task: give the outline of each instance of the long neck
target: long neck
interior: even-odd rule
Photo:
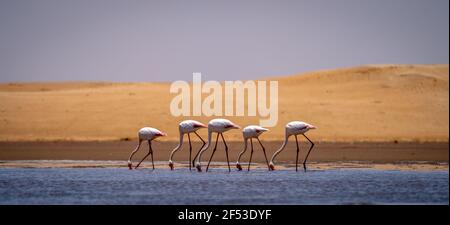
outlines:
[[[288,140],[289,136],[287,134],[286,132],[285,139],[282,145],[273,155],[270,161],[272,164],[274,160],[277,155],[286,147]]]
[[[181,131],[180,133],[179,137],[180,136],[178,145],[174,148],[170,154],[169,161],[170,162],[172,162],[172,160],[174,153],[180,149],[182,145],[183,141],[184,134]]]
[[[244,154],[247,149],[248,138],[247,140],[247,138],[244,138],[244,147],[243,151],[240,152],[238,156],[237,163],[238,165],[239,163],[240,159],[243,154]]]
[[[212,134],[212,130],[210,129],[208,129],[208,141],[204,147],[200,150],[197,160],[197,164],[200,164],[201,160],[201,157],[204,151],[205,152],[209,147],[211,142]]]

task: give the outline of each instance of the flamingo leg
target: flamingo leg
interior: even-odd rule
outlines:
[[[190,134],[188,133],[189,148],[189,169],[190,171],[192,166],[191,165],[191,161],[192,147],[191,143]]]
[[[195,131],[194,134],[196,134],[196,135],[202,142],[203,143],[201,147],[194,157],[194,159],[192,161],[192,166],[195,166],[195,161],[198,156],[198,153],[199,155],[201,149],[203,148],[206,143],[201,137],[202,136],[199,136]]]
[[[132,168],[131,160],[133,156],[139,149],[141,145],[142,141],[143,140],[139,140],[139,142],[137,146],[133,152],[131,153],[128,161],[128,165],[129,169],[133,169]]]
[[[210,163],[217,148],[217,144],[219,136],[219,134],[218,132],[216,139],[215,147],[214,148],[209,160],[206,170],[207,173],[208,171],[208,170]]]
[[[306,173],[306,162],[309,155],[315,144],[304,134],[303,135],[311,144],[310,148],[307,154],[303,163],[304,170]]]
[[[151,144],[151,143],[150,139],[148,142],[149,146],[149,150],[151,154],[152,165],[153,171],[155,169],[153,157],[153,152]]]
[[[225,150],[226,154],[227,162],[229,170],[230,173],[231,171],[229,160],[228,151],[228,147],[222,133],[220,133],[222,140],[225,146]]]
[[[296,171],[298,171],[298,164],[299,150],[299,146],[298,142],[297,135],[295,135],[296,144],[297,148],[296,151],[297,149],[296,158]]]
[[[136,170],[144,160],[152,153],[150,148],[149,151],[144,157],[138,164],[135,168]],[[150,141],[149,142],[150,144]]]
[[[250,170],[250,166],[252,158],[253,152],[253,147],[252,138],[250,138],[251,150],[249,161],[248,166],[248,172]]]
[[[259,137],[255,138],[257,139],[259,143],[262,148],[265,158],[269,171],[270,169],[269,163],[267,158],[265,149],[260,140],[259,141]]]

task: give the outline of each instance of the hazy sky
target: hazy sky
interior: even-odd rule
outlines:
[[[240,0],[216,1],[212,0],[199,1],[185,0],[176,1],[100,0],[0,0],[0,82],[23,81],[97,80],[126,81],[151,81],[192,80],[192,72],[202,72],[204,80],[254,79],[263,76],[286,75],[308,71],[366,64],[437,64],[449,62],[449,0],[306,0],[284,1]]]

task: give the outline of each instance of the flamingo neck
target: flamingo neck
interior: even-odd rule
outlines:
[[[275,152],[270,161],[272,164],[275,158],[286,146],[288,141],[289,136],[287,133],[285,136],[285,139],[281,147]]]
[[[243,154],[244,154],[247,149],[247,147],[248,139],[246,138],[244,138],[244,149],[239,153],[237,161],[237,164],[239,164],[240,159]]]
[[[183,141],[184,134],[181,132],[180,131],[180,136],[178,145],[171,151],[169,159],[169,162],[172,162],[172,160],[174,153],[180,149],[182,145]]]
[[[197,158],[197,164],[200,165],[201,159],[201,157],[204,151],[205,152],[209,147],[211,142],[212,134],[212,130],[210,129],[208,129],[208,140],[205,146],[201,149]]]

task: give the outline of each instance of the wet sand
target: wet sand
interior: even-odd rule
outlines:
[[[413,171],[449,171],[448,163],[411,162],[393,163],[383,163],[351,162],[339,162],[329,163],[307,162],[307,171],[314,170],[350,169],[365,169],[388,170]],[[125,161],[105,161],[91,160],[87,161],[83,160],[6,160],[4,161],[0,160],[0,168],[65,168],[69,169],[80,168],[127,168]],[[289,163],[281,163],[276,165],[276,170],[295,170],[295,164]],[[268,170],[266,163],[251,163],[250,170]],[[212,162],[209,168],[213,170],[219,168],[224,169],[228,169],[226,162]],[[166,161],[155,161],[155,169],[169,169]],[[190,168],[187,162],[182,162],[178,163],[175,163],[175,170],[182,170]],[[152,166],[151,162],[146,161],[139,166],[138,170],[147,169],[152,169]],[[243,171],[248,171],[248,162],[242,162]],[[235,162],[230,162],[230,167],[232,171],[236,171]],[[303,171],[302,165],[299,165],[298,170]],[[197,171],[193,166],[190,170]]]
[[[316,144],[308,160],[310,168],[322,169],[331,168],[365,168],[426,170],[441,169],[448,169],[449,150],[448,143],[359,143],[336,143],[322,142]],[[136,145],[136,141],[109,141],[105,142],[0,142],[0,167],[66,167],[70,168],[87,167],[125,167],[125,162]],[[167,168],[166,164],[171,150],[176,146],[178,142],[162,142],[158,141],[153,143],[154,159],[158,168]],[[294,142],[289,142],[288,147],[276,158],[277,168],[286,168],[294,166],[296,152]],[[177,152],[174,158],[176,168],[187,167],[187,161],[189,157],[189,144],[184,144],[181,150]],[[265,158],[259,145],[254,142],[254,152],[252,160],[252,168],[265,167]],[[242,142],[229,142],[229,157],[233,170],[238,153],[242,150]],[[270,141],[264,143],[269,161],[272,155],[280,146],[282,142]],[[226,157],[223,145],[219,143],[217,151],[213,158],[212,162],[226,162]],[[148,145],[142,145],[140,150],[133,159],[134,163],[138,161],[148,152]],[[299,161],[303,160],[309,147],[308,143],[301,142]],[[241,161],[245,169],[250,155],[250,149],[248,149]],[[202,157],[202,161],[208,160],[212,151],[212,146]],[[202,143],[193,143],[193,156],[197,152]],[[142,168],[151,166],[149,157]],[[34,161],[36,160],[70,160],[68,161]],[[215,166],[227,166],[223,163],[216,163]]]

